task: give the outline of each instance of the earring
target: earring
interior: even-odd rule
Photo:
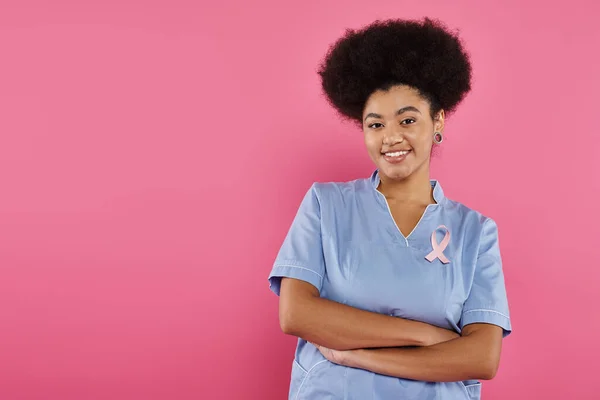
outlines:
[[[443,139],[443,136],[441,132],[435,132],[434,134],[434,138],[433,138],[435,143],[438,144],[442,143]]]

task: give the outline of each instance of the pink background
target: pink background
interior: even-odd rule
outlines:
[[[140,399],[286,399],[295,339],[279,332],[276,297],[268,289],[267,274],[304,193],[312,181],[345,180],[368,176],[374,167],[365,151],[361,132],[337,119],[320,94],[316,66],[329,45],[349,27],[358,28],[377,18],[433,16],[460,30],[474,61],[473,92],[448,121],[443,149],[433,162],[432,176],[442,181],[447,195],[497,219],[514,330],[504,344],[500,373],[483,388],[484,399],[590,399],[597,398],[599,340],[599,214],[596,197],[600,194],[600,134],[596,119],[600,81],[598,73],[599,8],[594,1],[505,1],[501,2],[461,1],[214,1],[1,1],[0,15],[0,400]]]

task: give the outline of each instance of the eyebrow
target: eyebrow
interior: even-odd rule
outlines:
[[[413,111],[418,113],[421,114],[419,110],[415,107],[411,106],[407,106],[402,108],[401,108],[397,111],[395,115],[397,116],[404,113],[409,111]],[[363,121],[363,122],[367,120],[367,119],[371,117],[376,118],[382,118],[382,116],[378,114],[374,113],[371,113],[367,114]]]

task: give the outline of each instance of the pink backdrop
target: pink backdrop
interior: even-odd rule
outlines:
[[[600,82],[598,73],[599,9],[594,1],[505,1],[501,2],[461,1],[266,1],[73,1],[1,1],[0,20],[0,400],[141,399],[285,399],[295,341],[278,330],[277,299],[268,289],[267,274],[304,193],[312,181],[345,180],[368,176],[373,168],[364,148],[361,132],[339,121],[320,95],[315,68],[329,45],[349,27],[360,27],[377,18],[433,16],[459,28],[474,59],[474,90],[448,122],[442,153],[433,161],[432,177],[441,180],[448,195],[498,220],[514,333],[505,341],[500,373],[483,387],[484,399],[596,399],[600,327],[598,312],[600,214],[594,198],[600,194],[600,136],[596,120]]]

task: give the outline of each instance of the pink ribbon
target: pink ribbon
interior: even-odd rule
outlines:
[[[435,258],[439,258],[440,261],[445,264],[449,263],[450,261],[443,253],[447,246],[450,240],[450,233],[448,228],[444,225],[439,225],[433,232],[431,237],[431,241],[433,249],[425,258],[432,263]],[[439,228],[443,228],[447,231],[441,243],[437,244],[436,233]]]

